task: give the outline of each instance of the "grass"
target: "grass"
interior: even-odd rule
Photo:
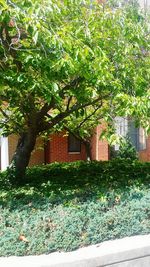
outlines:
[[[0,256],[41,254],[56,251],[68,251],[91,244],[99,243],[106,240],[141,234],[145,234],[150,233],[150,189],[149,185],[150,177],[150,163],[145,163],[115,160],[110,162],[93,162],[89,163],[85,162],[54,164],[28,169],[26,177],[26,183],[21,186],[13,186],[7,179],[7,174],[1,174],[0,181]]]

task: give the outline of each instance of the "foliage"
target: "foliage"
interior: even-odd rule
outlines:
[[[35,167],[28,169],[26,177],[28,184],[21,186],[11,186],[9,182],[6,178],[7,173],[0,174],[0,231],[1,235],[0,242],[0,256],[21,255],[25,255],[47,253],[54,251],[68,251],[91,244],[94,244],[105,240],[140,234],[150,233],[150,191],[149,187],[150,177],[150,163],[143,163],[136,161],[118,159],[108,162],[95,162],[56,163],[45,166]]]
[[[120,158],[125,159],[129,159],[134,160],[138,159],[138,155],[137,154],[136,149],[132,144],[129,137],[127,136],[126,138],[122,138],[121,140],[119,149],[117,157],[118,156]]]
[[[24,161],[26,166],[38,135],[49,133],[65,128],[75,132],[81,137],[89,137],[91,128],[96,126],[100,118],[104,118],[110,126],[115,115],[131,115],[140,119],[149,127],[146,123],[149,113],[149,46],[150,42],[147,21],[139,10],[132,7],[128,8],[123,6],[110,8],[108,4],[104,6],[93,1],[92,6],[90,0],[68,1],[31,0],[27,1],[7,1],[3,0],[0,4],[0,81],[1,85],[0,92],[0,127],[5,135],[15,133],[22,137],[19,141],[14,162],[17,167],[17,159],[19,161],[20,172]]]
[[[110,158],[114,158],[127,159],[136,160],[138,159],[138,155],[136,149],[132,144],[129,137],[127,135],[125,138],[121,138],[119,145],[119,150],[115,151],[113,147],[112,146],[112,151],[111,155],[112,157]]]

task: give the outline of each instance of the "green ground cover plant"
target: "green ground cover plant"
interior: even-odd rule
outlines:
[[[136,161],[116,159],[108,162],[100,162],[94,161],[90,162],[56,163],[48,165],[30,168],[27,171],[25,184],[19,185],[13,183],[7,179],[7,172],[0,174],[0,256],[21,255],[38,255],[44,253],[48,254],[54,251],[70,251],[80,247],[98,243],[107,240],[140,234],[145,234],[150,233],[150,189],[149,185],[150,179],[150,163],[143,163]]]

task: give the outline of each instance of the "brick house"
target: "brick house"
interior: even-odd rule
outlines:
[[[55,134],[51,136],[49,141],[45,145],[43,140],[39,138],[36,145],[35,149],[32,154],[29,165],[31,166],[36,165],[45,164],[53,162],[70,162],[78,160],[86,160],[87,158],[86,152],[85,145],[81,143],[81,142],[70,135],[65,135],[64,132],[62,133]],[[0,170],[5,170],[10,163],[17,144],[18,138],[14,135],[7,137],[0,137]],[[99,136],[102,129],[102,127],[98,126],[92,138],[91,143],[92,150],[91,152],[93,160],[109,160],[109,147],[107,142],[99,140]]]
[[[35,165],[44,164],[57,161],[61,162],[65,161],[69,162],[79,160],[87,160],[86,150],[84,144],[82,144],[72,136],[67,136],[63,133],[59,133],[52,136],[49,142],[45,146],[43,141],[40,138],[37,142],[36,149],[33,151],[30,162],[30,166]],[[129,127],[131,135],[130,136],[133,144],[136,148],[139,154],[139,159],[145,161],[150,161],[150,136],[147,137],[145,136],[142,128],[136,129],[133,127]],[[17,136],[12,135],[8,137],[0,137],[0,170],[5,170],[11,161],[12,156],[15,150],[17,142]],[[103,141],[99,139],[100,134],[103,126],[99,126],[95,129],[95,133],[91,140],[91,152],[93,160],[107,160],[110,158],[109,147],[107,141]],[[128,131],[128,123],[121,121],[118,127],[118,133],[124,136]],[[143,0],[139,0],[139,4],[146,12],[150,7],[150,1]],[[99,4],[105,2],[105,0],[98,0]],[[116,145],[115,149],[118,149]]]
[[[78,140],[74,137],[70,135],[68,136],[63,133],[59,133],[52,136],[46,147],[46,151],[45,155],[46,157],[45,161],[48,163],[57,161],[60,162],[69,162],[79,160],[87,160],[87,155],[85,145]],[[146,137],[145,132],[143,128],[136,128],[133,121],[129,119],[123,118],[118,117],[116,121],[116,130],[117,134],[124,137],[128,134],[133,145],[137,150],[139,155],[139,159],[143,161],[150,161],[150,136]],[[100,140],[100,135],[105,125],[101,124],[101,125],[97,126],[91,139],[91,154],[92,160],[110,160],[110,148],[108,142],[105,140]],[[117,150],[119,149],[119,145],[115,145],[114,149]]]
[[[78,160],[87,160],[87,155],[85,145],[78,140],[72,135],[67,135],[63,132],[51,136],[49,141],[45,145],[42,139],[38,139],[37,142],[36,147],[32,154],[29,166],[36,165],[45,164],[53,162],[70,162]],[[116,127],[118,135],[125,136],[128,132],[133,145],[136,147],[139,154],[139,159],[143,161],[150,161],[150,136],[146,137],[143,128],[135,128],[133,122],[130,120],[118,117]],[[95,130],[92,138],[91,139],[91,152],[92,160],[110,160],[109,145],[106,140],[100,140],[99,137],[104,127],[101,123]],[[0,169],[4,171],[11,161],[12,156],[15,150],[17,143],[17,136],[12,135],[8,137],[0,137]],[[118,147],[116,144],[115,148],[117,151]]]

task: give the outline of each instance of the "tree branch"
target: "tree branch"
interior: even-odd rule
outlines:
[[[101,104],[90,114],[78,125],[79,126],[74,129],[76,129],[80,128],[87,120],[91,118],[102,105],[102,101]]]
[[[9,119],[9,117],[0,106],[0,111],[5,118]]]
[[[60,97],[63,97],[64,96],[64,92],[68,91],[70,88],[76,88],[79,84],[80,82],[84,81],[84,78],[82,77],[77,77],[75,78],[68,84],[63,87],[60,93]]]
[[[101,97],[96,98],[98,99],[94,99],[94,100],[84,104],[77,104],[73,106],[70,110],[67,110],[58,114],[58,115],[51,119],[51,122],[44,122],[40,124],[39,122],[39,133],[47,130],[52,128],[53,126],[57,124],[65,118],[74,112],[78,110],[89,106],[92,105],[96,104],[97,102],[101,100]]]
[[[43,118],[45,117],[43,116],[47,116],[47,114],[50,109],[55,107],[54,97],[52,97],[51,102],[49,104],[47,103],[44,104],[40,111],[39,111],[37,115],[37,119],[40,120]]]
[[[64,92],[65,92],[71,88],[72,87],[74,87],[75,88],[79,83],[80,82],[84,79],[80,77],[77,77],[68,84],[62,88],[61,93],[60,91],[59,96],[63,98],[64,96]],[[45,115],[46,117],[47,112],[52,108],[54,108],[55,104],[54,102],[54,98],[53,96],[50,104],[48,104],[46,103],[39,112],[38,115],[38,119],[42,119]],[[69,106],[72,99],[72,96],[70,96],[68,100],[68,102],[67,106],[66,111],[69,111]]]
[[[6,96],[2,95],[0,95],[0,100],[3,101],[8,102],[8,98]]]
[[[67,105],[66,110],[69,110],[69,106],[72,99],[72,96],[70,96],[68,100],[68,101]]]
[[[11,55],[13,59],[15,64],[16,64],[18,70],[21,71],[22,69],[22,65],[21,61],[17,60],[17,54],[15,50],[13,48],[12,42],[12,38],[10,37],[7,27],[9,26],[6,24],[2,23],[1,27],[0,36],[1,42],[5,50]],[[3,35],[4,31],[5,33],[5,37],[6,37],[4,40]]]

